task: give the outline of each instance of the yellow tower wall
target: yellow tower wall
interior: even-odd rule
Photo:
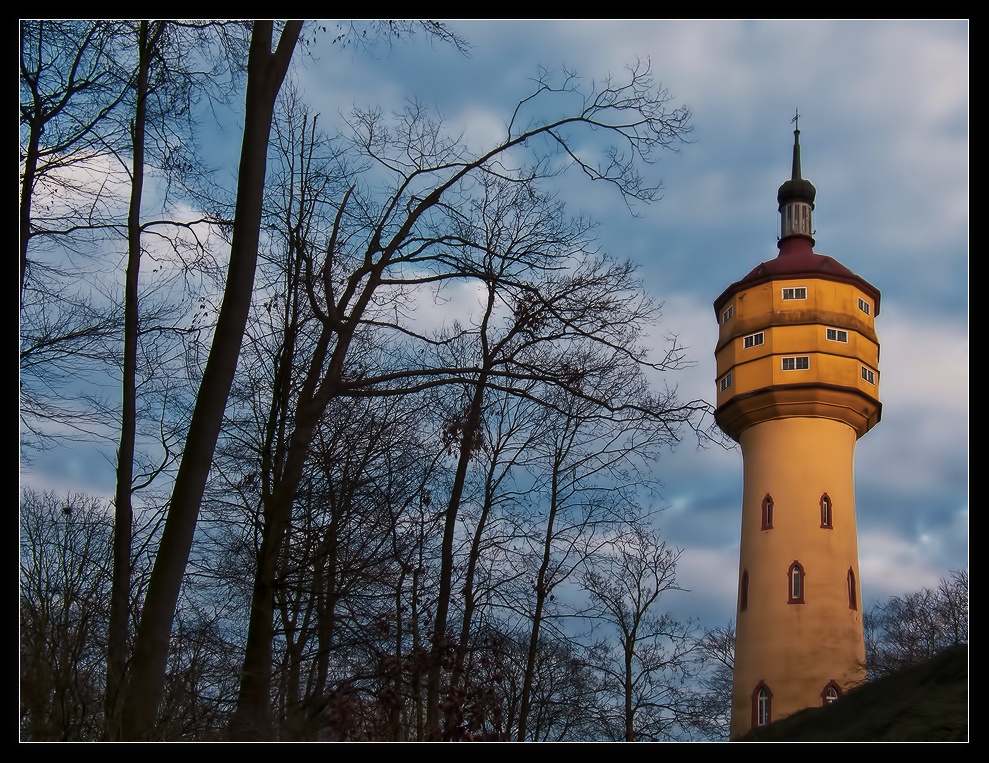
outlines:
[[[731,735],[735,739],[752,728],[753,694],[762,682],[770,691],[772,721],[804,708],[822,705],[825,688],[833,681],[843,693],[864,679],[864,645],[854,497],[853,462],[857,432],[846,423],[829,418],[800,417],[773,419],[747,427],[741,434],[744,479],[739,580],[748,579],[743,608],[737,612]],[[795,560],[804,570],[804,603],[789,603],[788,572]],[[832,503],[832,527],[821,527],[821,497],[825,493]],[[773,500],[772,529],[763,529],[762,506],[767,493]],[[854,592],[849,599],[848,570],[854,575]]]
[[[772,280],[740,290],[720,308],[719,316],[730,306],[731,318],[720,321],[719,340],[715,351],[718,384],[716,420],[736,441],[745,426],[775,416],[800,415],[823,416],[848,422],[862,437],[879,419],[879,345],[875,330],[873,298],[851,281],[808,276]],[[806,357],[808,368],[783,369],[783,357]],[[806,289],[806,299],[783,300],[783,290],[794,288]],[[828,339],[828,330],[840,332],[845,341]],[[762,342],[745,347],[746,339],[759,336]],[[860,299],[868,304],[869,313],[859,308]]]

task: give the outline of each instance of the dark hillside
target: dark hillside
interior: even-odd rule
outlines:
[[[737,741],[744,742],[968,742],[968,646],[962,645],[945,650],[926,663],[914,666],[854,689],[830,706],[807,709],[749,733]]]

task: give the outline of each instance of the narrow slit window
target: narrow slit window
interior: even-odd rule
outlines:
[[[765,530],[772,529],[773,525],[773,513],[774,503],[770,494],[767,494],[764,498],[762,504],[762,529]]]
[[[832,526],[832,503],[830,498],[826,493],[821,496],[820,501],[821,527],[830,529]]]
[[[795,604],[804,604],[805,576],[802,565],[798,561],[794,561],[791,565],[788,571],[788,603]]]
[[[849,609],[853,610],[857,610],[857,600],[856,581],[854,571],[850,568],[847,573],[848,601]]]
[[[760,682],[753,693],[752,698],[752,723],[753,727],[759,727],[767,725],[772,722],[772,693],[764,683]]]

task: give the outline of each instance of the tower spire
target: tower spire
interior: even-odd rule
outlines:
[[[813,246],[814,242],[813,236],[812,213],[817,190],[810,181],[802,178],[801,169],[801,159],[799,139],[799,112],[795,110],[795,115],[791,121],[795,126],[791,178],[780,186],[778,194],[779,210],[781,217],[780,235],[778,246],[782,254],[786,253],[784,247],[788,241],[801,240],[805,242],[799,249],[807,249],[806,242]],[[787,250],[791,251],[795,248],[791,245],[787,246]]]
[[[799,138],[799,112],[795,110],[795,116],[791,121],[795,126],[794,134],[795,138],[794,143],[791,180],[797,180],[801,179],[800,155]]]

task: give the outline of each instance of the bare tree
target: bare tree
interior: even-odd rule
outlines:
[[[526,545],[520,541],[527,529],[522,518],[527,510],[528,483],[526,469],[534,455],[534,447],[541,433],[539,404],[520,395],[512,395],[502,390],[489,391],[483,418],[483,440],[473,459],[479,472],[461,520],[465,531],[474,523],[469,542],[459,554],[462,560],[457,566],[463,571],[456,586],[462,597],[459,634],[456,645],[456,658],[450,674],[450,686],[456,690],[463,683],[465,675],[476,661],[475,650],[485,659],[489,651],[477,632],[494,619],[520,586],[525,573],[513,568],[510,559],[515,545]]]
[[[694,655],[698,663],[695,679],[699,688],[685,704],[685,709],[691,716],[690,724],[702,737],[711,741],[727,741],[729,732],[734,659],[735,626],[733,621],[726,626],[706,631],[698,640]]]
[[[968,643],[968,571],[952,571],[950,577],[942,579],[936,589],[924,588],[917,592],[900,597],[895,596],[874,605],[863,617],[866,637],[866,662],[870,681],[906,667],[929,660],[942,650],[955,645]]]
[[[107,165],[109,156],[124,144],[126,136],[114,116],[128,90],[116,64],[119,47],[112,22],[76,20],[23,20],[20,25],[20,161],[20,315],[21,359],[20,416],[24,440],[41,449],[56,444],[51,425],[60,423],[60,438],[73,437],[73,431],[90,433],[99,426],[92,421],[95,406],[79,400],[78,390],[71,388],[75,379],[114,360],[113,342],[121,322],[120,310],[106,309],[100,299],[80,288],[79,281],[87,277],[85,262],[92,253],[90,245],[116,236],[113,215],[119,178],[109,172],[94,179],[93,168]]]
[[[585,242],[586,222],[569,220],[540,187],[567,156],[577,171],[613,186],[629,201],[652,199],[657,189],[643,182],[635,167],[660,148],[673,147],[687,129],[685,109],[668,110],[666,92],[652,88],[647,68],[632,68],[627,84],[611,84],[582,95],[568,76],[554,84],[548,76],[520,103],[503,140],[485,154],[448,139],[423,109],[414,106],[394,125],[371,113],[355,114],[352,146],[367,163],[367,174],[352,173],[350,189],[309,188],[299,201],[331,210],[326,230],[305,229],[306,215],[287,215],[286,271],[291,277],[292,302],[285,293],[266,292],[257,311],[286,307],[284,330],[298,332],[300,341],[279,336],[264,390],[272,392],[258,452],[260,467],[225,474],[239,491],[256,532],[255,576],[237,712],[229,725],[232,739],[268,733],[266,724],[273,696],[283,708],[319,709],[321,697],[351,692],[370,712],[376,709],[367,692],[382,676],[402,688],[401,672],[386,673],[371,664],[389,649],[399,657],[405,640],[356,635],[371,621],[379,622],[371,602],[397,602],[392,611],[401,620],[402,598],[423,591],[430,521],[444,521],[444,534],[469,515],[464,484],[476,466],[480,434],[492,405],[513,399],[526,405],[561,408],[554,392],[585,404],[590,414],[625,422],[645,418],[674,440],[703,404],[647,395],[617,399],[613,387],[594,382],[608,364],[673,369],[681,361],[678,347],[659,363],[642,356],[636,337],[642,321],[614,308],[626,302],[633,282],[628,267],[593,256]],[[246,131],[225,296],[145,596],[131,672],[117,703],[125,618],[124,596],[116,596],[108,695],[125,711],[111,739],[202,738],[224,718],[219,704],[229,693],[230,650],[212,655],[205,646],[221,638],[220,620],[205,611],[182,610],[191,547],[250,312],[261,216],[265,155],[276,96],[302,28],[289,21],[272,53],[274,24],[255,21],[248,64]],[[428,492],[425,479],[384,487],[402,471],[393,464],[379,473],[372,466],[382,449],[348,443],[346,430],[333,428],[351,402],[382,398],[407,409],[420,396],[444,384],[465,394],[436,424],[460,456],[451,490],[417,523],[404,513]],[[489,632],[493,611],[472,597],[498,577],[478,573],[497,498],[470,506],[473,540],[461,549],[445,543],[438,549],[438,596],[408,623],[417,628],[428,619],[434,637],[429,676],[446,654],[445,640],[459,623],[455,669],[463,673],[468,648],[484,658],[495,652],[474,636]],[[141,222],[141,117],[132,134],[130,248],[125,307],[106,331],[117,331],[124,316],[131,340],[146,328],[138,321],[136,291],[142,244],[153,224]],[[417,308],[432,289],[442,298],[453,283],[473,282],[485,294],[479,313],[465,318],[467,327],[436,336],[418,324]],[[131,512],[126,508],[134,486],[135,367],[139,345],[127,344],[117,501],[122,524]],[[335,684],[327,649],[340,646],[348,627],[361,680],[348,678]],[[136,70],[152,76],[157,34],[167,22],[140,22],[134,29],[144,35]],[[614,137],[599,166],[570,150],[580,132]],[[584,98],[570,117],[541,123],[535,110],[544,97]],[[429,681],[419,738],[437,726],[437,683]],[[430,349],[477,342],[476,351],[439,365]],[[128,588],[127,527],[119,535],[118,594]],[[465,561],[468,600],[458,624],[457,577]],[[488,702],[479,690],[473,705],[461,703],[457,727],[482,729],[462,713]],[[365,598],[337,587],[350,581],[376,584]],[[336,563],[362,549],[374,569]],[[177,695],[166,690],[170,663],[186,686]],[[376,454],[362,468],[352,469],[347,459],[361,452]],[[153,91],[133,79],[138,105]],[[371,180],[391,182],[384,196],[372,192]],[[272,686],[272,657],[285,669]],[[598,345],[603,351],[575,353],[574,346]],[[202,695],[208,702],[183,702],[183,696]],[[417,647],[425,643],[418,632],[409,635]]]
[[[153,730],[163,690],[172,620],[197,521],[199,509],[236,366],[252,295],[258,248],[268,143],[275,102],[303,24],[292,20],[283,26],[276,49],[272,50],[274,24],[270,21],[256,21],[253,28],[248,63],[245,127],[238,180],[237,203],[226,286],[207,365],[204,372],[182,459],[176,478],[152,578],[144,604],[124,704],[122,738],[133,740],[146,739]]]
[[[393,179],[393,191],[382,203],[364,195],[356,186],[339,200],[338,214],[320,255],[308,248],[304,253],[311,288],[310,301],[322,325],[301,388],[279,482],[265,499],[265,532],[259,555],[259,572],[244,672],[248,684],[258,679],[250,705],[263,708],[269,694],[265,677],[271,638],[274,569],[317,424],[330,399],[347,395],[396,394],[395,380],[406,379],[405,391],[454,380],[477,386],[479,369],[431,368],[416,365],[384,369],[363,368],[350,357],[351,351],[372,328],[384,343],[391,336],[421,337],[412,324],[396,321],[414,293],[421,296],[423,286],[459,279],[485,279],[483,260],[487,253],[483,239],[464,240],[456,235],[461,215],[479,178],[495,174],[516,188],[532,187],[548,172],[550,155],[540,155],[529,169],[505,170],[509,154],[524,147],[549,148],[554,156],[563,152],[582,173],[617,187],[628,199],[650,200],[657,190],[642,181],[637,172],[638,159],[650,160],[655,150],[676,145],[686,127],[688,112],[684,109],[667,110],[668,94],[654,90],[646,65],[631,69],[628,82],[607,85],[581,97],[581,106],[571,115],[538,123],[534,110],[545,96],[579,94],[572,78],[555,86],[548,77],[540,81],[532,95],[520,102],[503,142],[479,155],[470,155],[463,146],[446,140],[439,126],[431,122],[423,109],[414,106],[399,119],[399,131],[390,132],[376,113],[355,114],[355,142],[376,165],[375,171]],[[625,149],[606,152],[607,160],[598,166],[568,151],[570,133],[582,129],[614,138]],[[551,267],[537,250],[494,254],[515,259],[517,269]],[[436,710],[430,702],[426,709],[435,726]],[[465,431],[475,431],[473,419],[467,418]],[[243,728],[259,728],[244,717]]]
[[[516,261],[515,252],[539,250],[548,263],[555,256],[561,261],[581,244],[584,231],[580,225],[567,222],[550,200],[527,187],[512,184],[491,176],[482,178],[483,194],[473,207],[476,218],[463,209],[457,237],[463,241],[478,241],[484,254],[476,266],[484,288],[476,331],[455,322],[449,335],[440,340],[453,353],[449,365],[480,369],[470,383],[454,385],[463,392],[444,419],[444,444],[457,461],[444,517],[439,586],[433,630],[435,646],[427,687],[427,709],[439,706],[441,663],[437,652],[448,647],[448,620],[453,592],[455,555],[454,544],[469,468],[487,447],[483,439],[484,412],[492,395],[533,396],[534,380],[546,371],[529,365],[523,374],[504,373],[522,357],[533,357],[531,346],[546,341],[544,333],[533,328],[553,323],[557,338],[567,332],[554,322],[549,309],[531,298],[540,292],[531,283],[532,276]],[[466,562],[465,601],[459,644],[453,646],[458,654],[451,682],[456,689],[463,671],[464,650],[469,642],[474,605],[474,577],[493,497],[487,486]],[[497,312],[506,301],[526,306],[500,320]],[[435,727],[439,716],[427,712],[427,725]],[[519,282],[528,283],[532,291],[520,293]],[[453,732],[447,719],[444,737]],[[457,703],[446,702],[448,709]],[[463,354],[457,358],[457,347]]]
[[[103,726],[100,708],[103,678],[103,658],[101,654],[107,627],[112,524],[106,504],[98,498],[81,495],[59,497],[50,492],[41,494],[26,489],[21,495],[19,572],[20,654],[20,725],[22,741],[100,741]]]
[[[163,244],[179,262],[191,253],[192,267],[211,274],[211,260],[197,234],[198,228],[212,229],[217,221],[207,216],[196,220],[142,219],[146,173],[149,157],[170,187],[194,188],[204,175],[191,167],[198,134],[194,106],[203,96],[227,97],[225,88],[238,80],[238,42],[242,41],[243,25],[236,22],[141,21],[119,23],[118,36],[133,41],[129,52],[133,68],[128,80],[132,89],[126,102],[132,110],[129,122],[130,154],[116,156],[129,174],[130,191],[126,224],[127,252],[123,299],[123,336],[120,432],[116,466],[114,582],[108,650],[107,697],[106,704],[108,737],[119,738],[120,693],[123,689],[129,631],[131,527],[133,519],[132,493],[148,485],[175,462],[170,445],[177,439],[174,434],[160,436],[165,456],[155,469],[145,471],[135,480],[139,388],[144,398],[152,398],[153,381],[167,389],[172,385],[165,370],[174,364],[152,364],[139,385],[137,363],[152,343],[156,351],[165,344],[180,344],[184,332],[160,323],[159,308],[148,309],[140,294],[142,258],[148,251],[154,258]],[[145,288],[145,299],[155,291]]]
[[[20,282],[21,300],[29,272],[28,246],[34,236],[58,234],[58,224],[49,219],[40,225],[36,219],[35,192],[39,185],[47,182],[53,189],[72,182],[64,170],[104,153],[122,137],[108,118],[127,93],[127,82],[119,77],[115,62],[114,22],[98,20],[29,20],[20,21],[21,156],[20,217]],[[92,203],[94,211],[100,204]],[[74,227],[76,220],[67,223]]]
[[[600,713],[600,727],[603,738],[615,741],[676,741],[683,732],[688,720],[684,714],[684,687],[690,672],[691,624],[678,622],[670,614],[656,611],[663,594],[678,589],[674,569],[681,550],[669,548],[664,541],[651,531],[635,528],[630,537],[618,540],[614,548],[591,560],[582,583],[592,599],[587,612],[604,631],[589,651],[589,661],[602,673]]]
[[[599,679],[595,671],[584,658],[580,643],[572,637],[543,629],[543,635],[538,645],[530,689],[530,709],[526,726],[527,741],[544,742],[572,742],[595,741]],[[522,634],[523,639],[502,663],[505,677],[502,684],[512,680],[515,693],[506,699],[507,739],[517,735],[511,733],[521,701],[519,689],[528,665],[527,656],[531,649],[528,635]]]

